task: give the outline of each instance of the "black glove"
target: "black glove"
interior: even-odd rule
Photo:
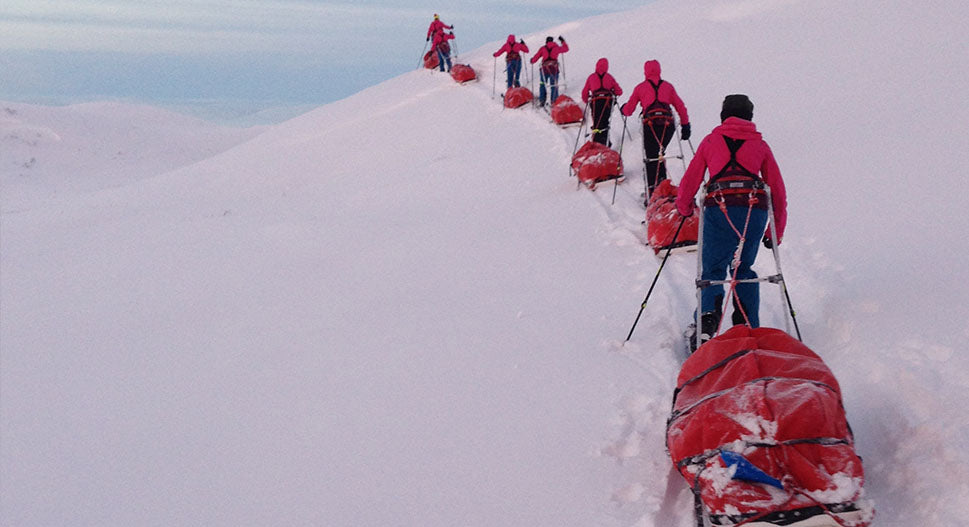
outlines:
[[[429,41],[430,39],[429,35],[426,39],[426,41]]]
[[[525,45],[525,43],[523,39],[520,39],[520,43],[523,45]]]
[[[562,36],[561,35],[557,37],[559,41],[564,43],[564,40]]]
[[[688,123],[681,125],[681,136],[683,141],[689,140],[691,136],[691,125]]]
[[[773,249],[774,244],[772,240],[765,234],[762,241],[765,248],[769,249]]]

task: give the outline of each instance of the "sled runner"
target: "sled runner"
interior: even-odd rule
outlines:
[[[595,190],[597,184],[608,180],[617,180],[617,184],[623,180],[623,173],[622,162],[619,153],[602,144],[588,141],[573,156],[571,167],[580,182],[585,184],[591,190]]]
[[[531,91],[524,87],[512,87],[507,90],[504,96],[504,106],[508,108],[518,108],[532,101],[534,97]]]
[[[566,95],[560,95],[554,102],[551,107],[550,113],[553,121],[560,126],[577,125],[583,121],[583,109],[572,99]]]
[[[451,71],[452,78],[457,82],[461,84],[476,80],[476,74],[474,70],[470,65],[460,64],[454,64]]]
[[[685,362],[679,375],[667,428],[667,446],[675,467],[694,491],[697,525],[729,526],[860,527],[869,525],[875,513],[870,503],[864,498],[862,461],[854,451],[854,438],[846,419],[840,389],[835,377],[818,355],[782,330],[738,325],[700,346]]]
[[[674,185],[668,179],[660,182],[649,198],[649,203],[646,210],[647,240],[649,245],[657,254],[670,248],[675,252],[692,251],[696,250],[698,239],[699,216],[701,211],[694,204],[694,213],[684,221],[682,227],[678,227],[682,217],[676,209],[675,203],[678,187]]]

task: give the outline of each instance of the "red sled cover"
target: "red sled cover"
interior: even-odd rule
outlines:
[[[452,68],[451,75],[454,80],[459,83],[465,83],[476,79],[476,73],[470,65],[460,64],[455,64]]]
[[[516,108],[528,103],[533,100],[534,96],[526,87],[512,87],[507,90],[504,99],[504,106],[508,108]]]
[[[440,63],[437,53],[433,50],[427,52],[424,56],[424,67],[428,69],[433,69],[438,68]]]
[[[594,189],[596,183],[621,177],[623,173],[622,161],[619,153],[604,145],[588,140],[573,156],[571,167],[579,180]]]
[[[699,208],[694,204],[694,213],[684,221],[682,227],[679,227],[682,217],[676,209],[675,204],[678,188],[668,180],[662,180],[652,193],[646,211],[647,239],[650,246],[656,253],[671,248],[695,246],[698,240]],[[675,240],[673,239],[678,227],[680,231]]]
[[[817,354],[781,330],[738,325],[699,347],[681,367],[667,429],[667,446],[675,467],[688,482],[714,525],[849,525],[860,527],[869,525],[875,513],[863,493],[864,476],[861,460],[855,453],[853,436],[845,416],[840,389],[835,377]]]
[[[565,95],[560,95],[553,103],[551,109],[551,116],[554,122],[558,124],[566,124],[580,122],[583,118],[583,112],[581,107],[572,99]]]

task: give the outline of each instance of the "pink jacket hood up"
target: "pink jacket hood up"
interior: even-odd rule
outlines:
[[[649,60],[644,63],[644,73],[646,80],[635,87],[630,99],[621,108],[622,113],[628,117],[635,112],[637,105],[641,105],[643,109],[649,107],[656,99],[656,93],[650,81],[654,84],[661,83],[661,68],[659,62],[655,60]],[[661,103],[670,104],[676,111],[682,124],[689,124],[689,117],[687,109],[672,84],[664,80],[659,86],[658,93],[658,98]]]
[[[519,52],[529,53],[529,48],[525,44],[517,42],[514,34],[509,34],[505,43],[500,49],[493,54],[494,57],[497,57],[504,53]]]
[[[712,174],[718,173],[730,161],[730,153],[723,136],[746,141],[737,152],[737,159],[740,164],[755,174],[759,174],[766,184],[770,187],[778,237],[783,240],[787,218],[785,185],[778,166],[770,148],[756,128],[753,122],[735,117],[729,117],[702,140],[680,184],[675,206],[682,215],[691,214],[694,197],[703,181],[707,169]],[[765,235],[770,238],[770,228]]]
[[[603,89],[612,91],[616,96],[622,95],[622,90],[612,75],[608,73],[608,68],[609,64],[607,58],[600,58],[597,62],[594,74],[589,75],[581,93],[583,102],[588,102],[592,92]]]

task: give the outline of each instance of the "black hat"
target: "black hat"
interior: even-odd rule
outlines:
[[[554,40],[553,37],[549,36],[546,39],[546,43],[551,42]]]
[[[747,96],[742,94],[732,94],[726,96],[723,102],[722,109],[720,116],[723,123],[728,117],[737,117],[748,121],[752,120],[754,106]]]

